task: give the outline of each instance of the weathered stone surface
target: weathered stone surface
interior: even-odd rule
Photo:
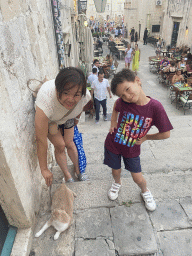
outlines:
[[[53,238],[56,232],[56,230],[52,227],[48,228],[39,238],[35,238],[34,237],[32,246],[31,251],[35,253],[35,256],[72,256],[72,255],[74,251],[74,236],[75,228],[74,219],[72,224],[65,232],[61,233],[59,238],[57,239],[59,240],[54,240]],[[45,223],[49,218],[50,216],[49,214],[45,214],[39,218],[38,222],[36,226],[35,231],[34,233],[38,232],[40,229]]]
[[[189,230],[184,230],[172,231],[158,232],[158,238],[160,242],[160,250],[161,254],[159,255],[168,256],[191,256],[192,248],[192,231],[191,229]]]
[[[112,220],[112,227],[114,235],[114,241],[115,247],[119,254],[120,255],[131,255],[155,253],[157,250],[157,244],[155,238],[154,232],[150,222],[149,217],[146,211],[144,206],[140,204],[135,204],[129,207],[121,206],[110,209],[111,216]]]
[[[75,256],[112,256],[116,256],[115,251],[114,249],[110,249],[110,247],[107,240],[103,239],[89,240],[78,239],[76,240],[75,251]]]
[[[192,221],[192,199],[189,195],[188,197],[182,198],[180,199],[180,203],[182,207],[187,215],[190,221]]]
[[[186,215],[180,204],[175,200],[168,200],[161,202],[157,202],[157,207],[155,211],[151,213],[150,212],[150,217],[154,226],[157,231],[167,230],[171,230],[191,227],[191,224],[190,224]]]
[[[76,214],[76,233],[75,235],[77,238],[92,239],[99,237],[112,237],[112,232],[110,216],[108,208],[99,208],[95,209],[89,209],[81,211],[77,211]]]

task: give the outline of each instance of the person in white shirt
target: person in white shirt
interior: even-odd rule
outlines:
[[[130,69],[130,65],[132,58],[132,49],[130,45],[131,44],[128,44],[126,49],[125,52],[126,56],[125,54],[125,68],[126,68]]]
[[[97,73],[97,68],[96,67],[92,69],[92,73],[88,76],[87,83],[90,83],[88,84],[92,85],[93,81],[98,78]]]
[[[99,117],[100,105],[102,105],[103,111],[103,116],[105,121],[107,121],[107,90],[111,99],[112,96],[108,80],[106,79],[104,79],[104,73],[101,69],[98,74],[98,79],[94,80],[91,87],[91,93],[93,101],[95,100],[96,114],[96,124],[100,123],[99,122]],[[93,93],[94,95],[94,100],[93,97]]]
[[[116,27],[115,32],[115,37],[118,37],[118,29]]]
[[[86,88],[86,80],[83,71],[77,68],[70,67],[60,70],[60,71],[55,79],[45,82],[41,87],[37,95],[36,103],[35,124],[37,147],[37,154],[42,175],[48,187],[52,184],[53,176],[47,165],[47,152],[48,148],[47,137],[55,147],[55,157],[58,164],[63,172],[64,176],[66,182],[72,182],[74,181],[68,170],[66,153],[65,152],[65,148],[74,165],[75,171],[79,180],[85,180],[85,176],[79,172],[78,154],[77,149],[73,141],[74,133],[74,125],[77,125],[81,114],[87,104],[91,100],[91,96],[89,92]]]
[[[93,68],[97,68],[97,75],[98,75],[100,64],[99,60],[98,59],[94,59],[93,64]]]

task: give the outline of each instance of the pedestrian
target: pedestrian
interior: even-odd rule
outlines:
[[[139,33],[135,32],[135,37],[134,38],[135,44],[137,44],[138,38],[138,34]]]
[[[135,46],[134,45],[134,41],[135,31],[134,26],[131,30],[131,45]]]
[[[132,49],[130,45],[131,44],[128,44],[126,49],[125,52],[125,68],[129,68],[128,69],[130,68],[130,64],[132,59]]]
[[[127,38],[127,32],[128,34],[127,29],[125,25],[124,32],[124,37]]]
[[[92,85],[93,82],[96,78],[97,80],[98,75],[97,72],[97,68],[95,67],[96,68],[92,68],[92,73],[88,76],[87,83],[91,85]]]
[[[104,78],[104,73],[101,69],[98,74],[98,78],[92,82],[91,91],[92,99],[95,103],[96,109],[96,124],[100,123],[99,122],[99,117],[100,105],[102,105],[103,111],[103,115],[104,121],[107,121],[107,90],[111,99],[112,96],[108,80]],[[94,97],[93,99],[93,95],[94,93]]]
[[[137,76],[137,72],[139,68],[140,54],[140,49],[138,48],[138,44],[135,44],[135,50],[134,48],[132,55],[133,53],[133,55],[132,70],[134,71]]]
[[[36,103],[35,124],[37,147],[37,154],[42,175],[48,187],[52,184],[53,176],[47,165],[47,150],[48,148],[47,137],[54,146],[55,150],[55,158],[64,175],[65,182],[72,182],[74,181],[68,170],[67,163],[67,158],[65,148],[67,149],[68,154],[74,165],[75,172],[79,180],[85,180],[86,176],[79,171],[78,154],[77,149],[73,141],[74,131],[74,126],[78,124],[79,119],[85,105],[91,100],[91,96],[89,92],[86,88],[86,80],[83,71],[77,68],[71,67],[61,69],[55,79],[45,82],[41,87],[37,95]]]
[[[117,73],[112,80],[111,85],[111,90],[113,94],[119,97],[116,101],[114,105],[111,120],[111,124],[110,129],[105,141],[104,164],[112,168],[112,174],[114,181],[108,193],[109,200],[113,200],[117,199],[119,191],[121,187],[121,158],[123,158],[126,170],[130,171],[134,181],[141,189],[141,195],[145,203],[145,207],[150,211],[154,211],[156,208],[156,204],[154,199],[141,172],[140,157],[140,145],[147,140],[163,140],[170,137],[170,130],[173,128],[161,103],[153,98],[146,96],[141,86],[141,80],[136,76],[134,72],[128,69],[124,69]],[[158,132],[154,134],[147,134],[152,125],[157,126]]]
[[[115,28],[115,37],[118,37],[118,28]]]
[[[147,43],[148,31],[146,27],[145,29],[143,38],[144,42],[144,45],[147,45]]]
[[[99,60],[98,59],[94,59],[93,64],[93,68],[96,68],[97,70],[97,75],[98,75],[100,64]]]

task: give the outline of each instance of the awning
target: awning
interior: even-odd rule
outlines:
[[[108,0],[94,0],[95,5],[96,9],[96,10],[98,13],[102,13],[105,12],[105,8],[107,1]]]

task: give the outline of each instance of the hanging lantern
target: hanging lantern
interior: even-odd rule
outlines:
[[[102,13],[105,12],[105,8],[106,6],[107,0],[94,0],[96,10],[98,13]]]

